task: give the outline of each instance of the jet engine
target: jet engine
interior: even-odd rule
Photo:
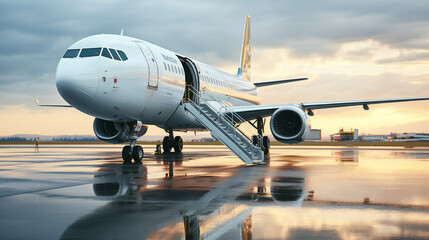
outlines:
[[[93,129],[96,136],[101,140],[110,143],[124,143],[130,141],[130,133],[129,135],[130,130],[134,129],[135,122],[125,122],[127,123],[109,121],[97,118],[94,118]],[[147,132],[148,126],[143,125],[140,130],[141,131],[137,132],[137,137],[141,137]]]
[[[294,106],[285,106],[275,111],[272,116],[270,125],[271,131],[276,140],[283,143],[290,144],[295,144],[304,141],[310,131],[310,121],[308,117],[305,113],[301,108]]]

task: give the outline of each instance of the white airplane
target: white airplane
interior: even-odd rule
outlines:
[[[308,115],[313,117],[315,109],[319,109],[360,105],[367,111],[370,104],[425,100],[429,98],[414,98],[344,101],[270,105],[261,105],[258,88],[297,81],[306,80],[305,78],[253,83],[250,76],[251,64],[250,17],[246,14],[245,27],[240,64],[237,74],[230,74],[195,60],[142,40],[121,35],[111,35],[105,34],[89,36],[71,45],[59,62],[56,72],[56,83],[59,94],[71,105],[40,105],[38,106],[73,107],[87,114],[95,117],[93,127],[95,134],[100,140],[111,143],[131,142],[121,151],[124,162],[136,161],[141,162],[143,155],[143,148],[135,144],[137,139],[146,133],[148,125],[155,125],[165,130],[170,135],[163,138],[163,151],[169,153],[174,147],[174,152],[182,152],[183,141],[180,136],[173,137],[173,131],[192,131],[209,130],[213,136],[224,144],[246,163],[250,164],[263,162],[265,153],[269,151],[270,144],[268,137],[262,136],[265,123],[264,118],[271,116],[270,130],[277,141],[288,144],[295,144],[305,140],[310,130],[310,121]]]

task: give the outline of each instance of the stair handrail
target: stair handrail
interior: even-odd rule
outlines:
[[[254,126],[249,126],[247,122],[239,115],[233,111],[231,107],[217,97],[210,91],[206,88],[203,88],[201,92],[196,90],[192,85],[187,85],[189,91],[193,93],[195,97],[195,102],[190,96],[187,100],[193,103],[197,106],[200,112],[202,111],[200,104],[202,101],[212,109],[216,113],[218,118],[220,118],[225,121],[233,127],[234,131],[234,135],[237,135],[236,130],[237,130],[252,143],[253,143],[252,137],[255,136],[259,139],[256,144],[257,145],[251,144],[252,148],[252,153],[254,149],[261,150],[262,140],[262,136],[257,133],[252,133],[251,137],[247,136],[239,127],[244,127],[250,132],[255,131]],[[218,109],[214,106],[206,99],[202,99],[202,92],[207,93],[213,100],[222,106]],[[222,113],[222,109],[226,109],[223,111]],[[235,125],[239,123],[239,126]],[[234,122],[234,118],[236,119]]]
[[[255,132],[256,130],[254,127],[247,123],[247,121],[243,119],[240,115],[234,112],[230,106],[223,101],[221,100],[212,93],[209,89],[205,88],[203,88],[204,93],[205,92],[217,102],[221,104],[221,108],[219,108],[218,114],[224,118],[228,120],[229,117],[230,122],[234,127],[236,129],[239,131],[251,141],[252,141],[251,137],[256,135],[258,138],[262,139],[262,136],[259,135],[259,133]],[[251,136],[247,136],[239,127],[243,127],[251,133]],[[224,112],[222,112],[222,108],[225,108]],[[238,124],[239,126],[236,125]]]

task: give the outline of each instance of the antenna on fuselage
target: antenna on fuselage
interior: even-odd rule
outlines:
[[[123,36],[124,29],[122,27],[120,35]]]

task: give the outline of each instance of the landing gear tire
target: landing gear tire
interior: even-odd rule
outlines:
[[[167,137],[164,137],[163,142],[163,149],[164,153],[170,153],[173,146],[173,144],[169,136],[165,136]]]
[[[175,152],[177,153],[181,153],[183,149],[183,140],[180,136],[176,136],[174,139],[173,145],[174,147]]]
[[[263,139],[263,143],[264,153],[267,154],[269,153],[270,149],[270,138],[269,140],[268,136],[264,136]]]
[[[136,163],[140,163],[142,161],[144,154],[143,148],[142,147],[137,145],[136,147],[135,145],[133,151],[132,156],[133,158]]]
[[[125,163],[130,163],[132,159],[131,147],[127,145],[128,146],[124,146],[122,150],[122,159],[123,159]]]

